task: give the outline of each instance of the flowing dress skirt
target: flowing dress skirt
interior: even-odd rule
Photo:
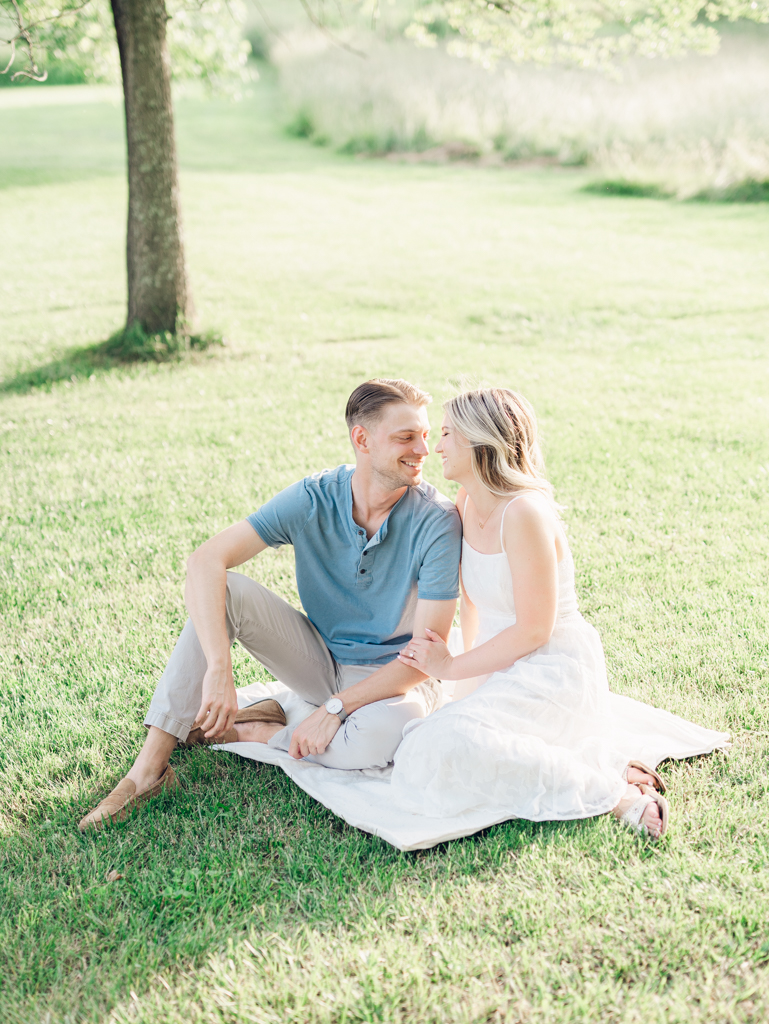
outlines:
[[[442,818],[480,809],[535,821],[586,818],[612,811],[626,790],[623,772],[632,758],[654,767],[664,758],[681,758],[706,753],[727,743],[729,735],[703,728],[670,713],[609,692],[603,652],[598,632],[576,610],[558,619],[549,642],[508,669],[492,674],[475,692],[410,725],[396,755],[391,783],[394,802],[413,813]]]

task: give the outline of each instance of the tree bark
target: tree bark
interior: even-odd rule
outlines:
[[[128,327],[138,322],[147,333],[186,330],[192,322],[193,310],[185,268],[170,79],[170,63],[166,38],[167,13],[164,0],[111,0],[122,71],[126,121],[129,196],[127,233]]]

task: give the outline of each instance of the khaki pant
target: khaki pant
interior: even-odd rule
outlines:
[[[308,619],[266,588],[240,573],[227,572],[226,625],[230,643],[237,641],[283,684],[310,704],[316,706],[377,671],[377,665],[343,666],[336,662],[316,629]],[[386,766],[391,763],[405,725],[412,719],[425,717],[427,705],[422,685],[407,694],[366,705],[349,716],[323,754],[308,756],[307,760],[333,768],[356,769]],[[154,726],[185,741],[201,705],[203,680],[207,664],[192,621],[188,619],[155,692],[145,722],[145,726]],[[294,726],[283,729],[270,740],[269,747],[288,750]]]

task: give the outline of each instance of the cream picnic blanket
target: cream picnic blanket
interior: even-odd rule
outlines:
[[[488,807],[446,819],[436,819],[408,813],[398,808],[390,798],[389,779],[392,769],[342,770],[332,769],[290,757],[287,752],[273,749],[261,743],[242,742],[214,746],[210,749],[229,751],[243,757],[279,766],[289,777],[311,796],[349,824],[381,838],[397,848],[404,851],[430,848],[444,841],[469,835],[505,819],[506,815],[490,818]],[[239,705],[246,706],[263,696],[276,696],[285,710],[289,725],[298,724],[313,708],[278,683],[265,685],[256,684],[238,691]]]
[[[311,796],[349,824],[381,838],[397,848],[404,851],[430,848],[444,841],[469,835],[506,819],[507,815],[496,816],[485,807],[450,818],[440,819],[411,814],[395,805],[390,796],[389,781],[392,769],[342,770],[332,769],[301,760],[296,760],[283,751],[272,749],[261,743],[242,742],[214,746],[210,749],[229,751],[250,759],[279,766],[291,779]],[[261,697],[275,696],[285,710],[288,725],[298,725],[314,708],[276,681],[266,684],[256,684],[237,690],[240,707],[248,706]],[[450,648],[458,654],[462,651],[461,633],[455,627],[450,640]],[[450,699],[450,693],[444,690],[443,701]]]

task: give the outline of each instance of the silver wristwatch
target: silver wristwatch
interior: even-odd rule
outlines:
[[[348,716],[344,708],[342,701],[337,697],[333,697],[325,702],[324,706],[329,713],[338,716],[341,723],[345,722]]]

